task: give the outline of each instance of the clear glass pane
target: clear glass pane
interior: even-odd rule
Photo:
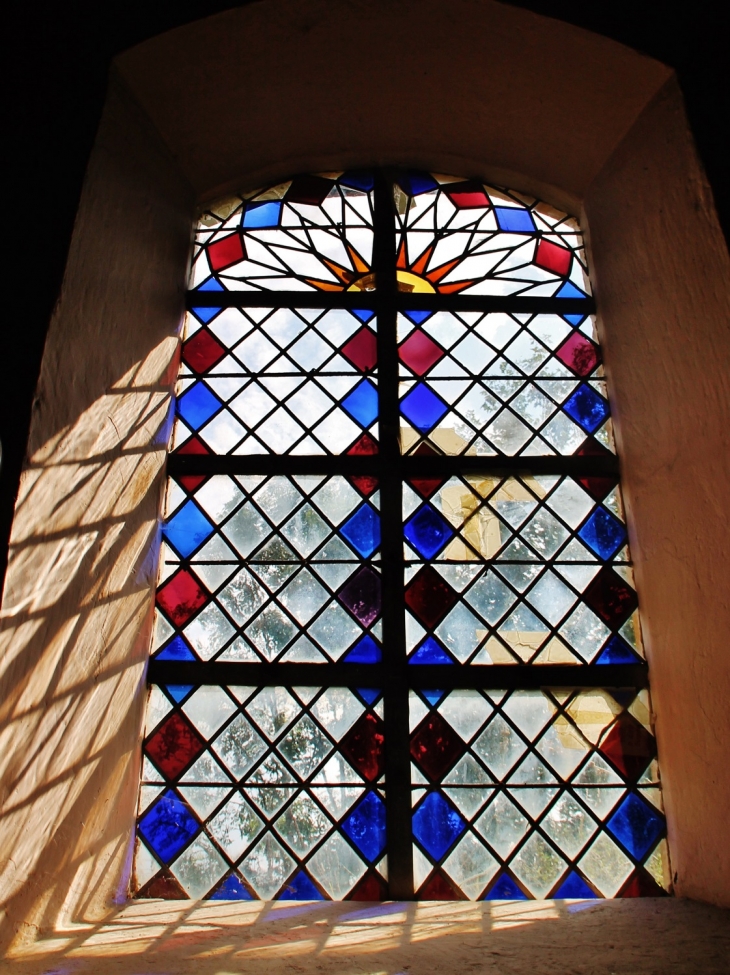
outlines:
[[[436,691],[410,692],[414,859],[418,899],[578,898],[662,895],[668,873],[664,818],[656,804],[642,795],[642,781],[658,781],[655,740],[642,720],[645,694],[565,689],[555,695],[547,691]]]
[[[380,691],[339,687],[317,688],[186,686],[154,686],[150,697],[135,867],[139,896],[229,899],[384,899],[387,895],[385,855],[385,809],[383,796],[384,742]],[[161,697],[170,705],[165,711],[158,706]]]

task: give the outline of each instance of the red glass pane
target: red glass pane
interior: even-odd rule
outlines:
[[[571,251],[546,240],[541,240],[537,248],[534,263],[539,266],[562,276],[567,275],[569,270],[572,256]]]
[[[579,332],[573,332],[555,354],[560,361],[579,376],[584,377],[592,373],[601,360],[599,347]]]
[[[365,371],[373,368],[377,362],[377,338],[370,328],[363,327],[341,349],[342,354],[358,369]]]
[[[621,898],[644,897],[654,897],[667,896],[666,890],[659,886],[647,871],[641,868],[637,868],[617,896]]]
[[[369,782],[375,782],[384,772],[384,743],[383,722],[372,713],[365,713],[360,717],[340,743],[341,751],[359,773]]]
[[[601,501],[615,487],[618,482],[616,478],[610,477],[585,477],[577,479],[581,485],[595,501]]]
[[[410,752],[413,758],[432,780],[439,780],[453,765],[464,749],[464,743],[455,731],[438,712],[433,712],[424,719],[411,737]]]
[[[159,589],[157,595],[157,603],[164,611],[167,616],[180,628],[206,601],[206,595],[197,581],[187,570],[181,570]]]
[[[347,452],[348,455],[372,455],[378,453],[378,444],[367,434],[363,434]]]
[[[205,372],[218,362],[227,352],[214,337],[206,329],[201,329],[188,341],[184,345],[182,351],[182,357],[186,364],[196,372],[201,373]]]
[[[236,232],[209,245],[207,249],[209,264],[214,271],[220,271],[241,261],[245,258],[245,252],[242,235]]]
[[[446,194],[458,209],[467,209],[484,207],[488,207],[490,202],[482,185],[475,181],[464,181],[459,183],[446,184],[443,188]]]
[[[377,489],[378,485],[377,478],[365,475],[358,476],[349,477],[350,482],[366,497],[368,497]]]
[[[586,603],[604,622],[613,627],[623,622],[637,606],[637,598],[634,589],[627,583],[612,569],[604,566],[583,593],[583,598]]]
[[[399,348],[399,357],[413,372],[420,376],[426,372],[437,362],[442,358],[445,353],[433,340],[420,330],[415,330]]]
[[[599,747],[600,752],[614,764],[629,781],[637,781],[656,754],[656,743],[654,738],[629,712],[623,712],[617,720]]]
[[[162,874],[155,877],[138,892],[137,896],[143,898],[148,898],[178,900],[189,899],[187,894],[173,875],[166,871]]]
[[[604,456],[608,455],[613,456],[609,450],[593,437],[588,437],[581,446],[575,453],[578,456]]]
[[[295,178],[286,193],[285,202],[320,206],[331,190],[334,184],[332,180],[312,175],[304,175]]]
[[[388,889],[386,883],[378,874],[373,871],[368,873],[361,879],[347,899],[358,901],[381,901],[387,899],[388,893]]]
[[[425,442],[421,442],[414,452],[412,453],[416,456],[439,456],[438,452],[431,446]]]
[[[205,479],[205,475],[184,475],[179,478],[180,484],[191,494]]]
[[[430,877],[418,893],[418,900],[457,900],[466,899],[440,871],[437,871]]]
[[[145,747],[145,752],[167,778],[175,778],[204,748],[204,744],[195,730],[180,713],[175,712],[160,727]]]
[[[192,437],[176,452],[180,454],[192,454],[197,455],[210,453],[208,449],[197,437]]]
[[[444,483],[443,479],[437,478],[412,478],[409,483],[424,497],[428,498]]]
[[[425,566],[417,575],[405,594],[405,602],[418,618],[432,629],[441,620],[457,601],[457,595],[439,574],[429,566]]]

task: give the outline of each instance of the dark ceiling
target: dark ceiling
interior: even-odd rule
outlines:
[[[14,2],[5,7],[6,62],[11,64],[4,102],[10,118],[6,126],[6,163],[10,164],[8,203],[11,208],[11,268],[6,283],[22,297],[11,308],[4,326],[5,374],[0,407],[0,436],[4,450],[0,481],[0,579],[4,571],[8,535],[29,426],[33,396],[48,321],[59,290],[84,173],[102,109],[110,60],[119,52],[166,30],[241,4],[198,0],[98,0],[94,2]],[[613,0],[603,3],[580,0],[538,0],[513,4],[610,37],[673,67],[677,73],[698,147],[713,190],[726,237],[730,231],[730,191],[727,160],[729,102],[726,3],[709,0],[671,4],[661,0]]]

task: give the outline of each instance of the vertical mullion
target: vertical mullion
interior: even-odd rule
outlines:
[[[378,367],[380,399],[379,427],[380,457],[384,660],[388,674],[384,689],[386,739],[385,758],[387,843],[389,892],[392,899],[411,899],[413,894],[408,704],[406,673],[405,626],[402,595],[404,579],[401,520],[402,504],[401,464],[399,439],[398,374],[396,319],[395,219],[391,182],[383,172],[376,175],[373,261],[378,299]]]

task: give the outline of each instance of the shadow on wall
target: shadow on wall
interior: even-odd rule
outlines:
[[[100,917],[109,893],[94,904],[95,893],[126,884],[137,786],[144,685],[158,549],[157,526],[161,476],[169,438],[170,386],[177,369],[177,338],[167,337],[69,425],[30,457],[21,484],[13,529],[0,635],[0,779],[2,786],[0,817],[0,886],[8,920],[23,917],[22,927],[49,930],[73,918]]]

